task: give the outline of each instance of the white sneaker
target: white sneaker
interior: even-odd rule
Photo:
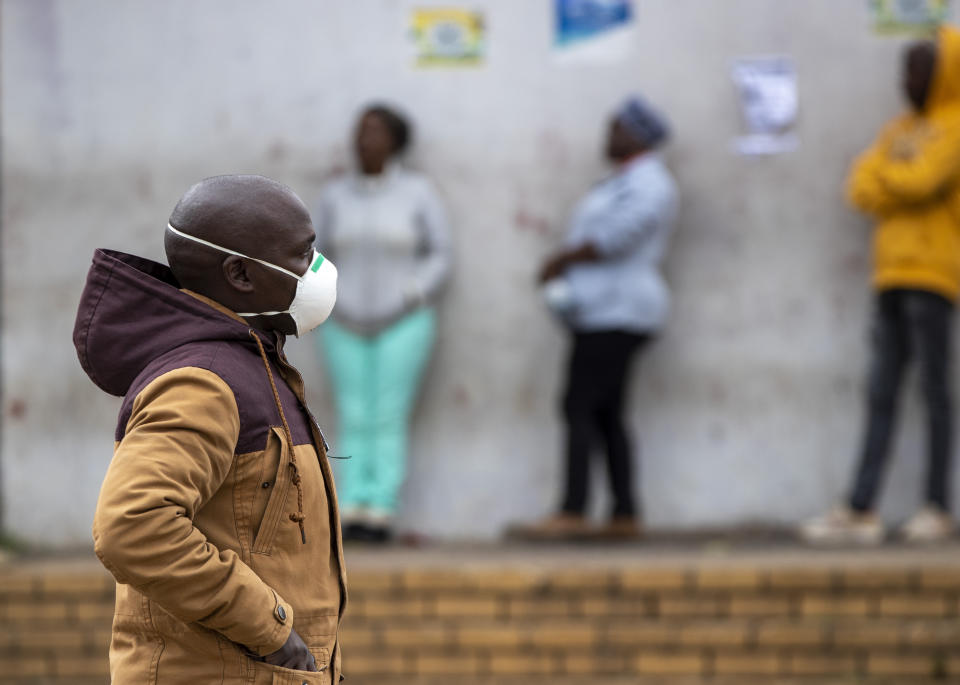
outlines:
[[[798,530],[799,536],[807,543],[818,545],[862,545],[867,546],[880,544],[883,540],[885,533],[882,523],[875,514],[868,512],[857,512],[845,506],[838,506],[823,515],[814,518],[803,523]]]
[[[909,519],[900,529],[900,533],[905,541],[913,543],[932,543],[942,541],[952,537],[955,532],[956,524],[950,515],[933,506],[926,506]]]

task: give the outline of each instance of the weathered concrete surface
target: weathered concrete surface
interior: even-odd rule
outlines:
[[[670,114],[677,134],[667,156],[682,185],[683,211],[668,271],[677,307],[668,332],[636,369],[629,419],[643,440],[643,467],[637,476],[650,526],[689,527],[795,521],[830,504],[845,488],[857,442],[868,301],[867,223],[843,206],[840,185],[851,158],[900,106],[896,89],[900,42],[871,34],[865,2],[737,0],[643,0],[631,59],[614,66],[557,67],[550,53],[550,3],[478,0],[490,23],[487,65],[466,71],[414,70],[408,59],[403,26],[413,0],[147,2],[8,0],[2,1],[3,369],[2,499],[7,528],[32,540],[57,545],[87,541],[92,508],[110,455],[117,400],[101,395],[78,368],[70,337],[77,297],[94,246],[111,246],[160,259],[164,221],[184,188],[205,175],[254,171],[281,179],[309,199],[330,174],[348,163],[346,139],[357,107],[382,96],[410,110],[420,131],[412,162],[439,181],[456,228],[458,267],[443,312],[438,349],[416,418],[403,525],[439,536],[491,537],[510,519],[539,515],[554,503],[559,479],[560,428],[555,410],[565,343],[531,286],[536,264],[563,233],[565,217],[576,199],[603,171],[598,151],[605,116],[624,94],[641,89]],[[732,156],[728,144],[741,129],[727,66],[736,55],[786,53],[796,59],[801,97],[800,150],[772,160]],[[923,472],[923,441],[915,403],[909,405],[882,509],[891,521],[906,516],[918,502]],[[334,425],[326,384],[309,339],[292,343],[323,424]]]

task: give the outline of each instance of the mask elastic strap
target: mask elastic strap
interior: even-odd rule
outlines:
[[[244,318],[256,316],[271,316],[283,314],[291,314],[291,310],[286,310],[282,311],[274,311],[255,313],[241,313],[237,312],[236,315]]]
[[[175,234],[186,239],[199,243],[222,252],[254,261],[281,272],[294,278],[299,281],[304,277],[294,273],[286,269],[260,259],[251,257],[242,253],[220,246],[210,242],[185,233],[175,228],[169,222],[167,228]],[[271,312],[270,314],[288,313],[286,312]]]

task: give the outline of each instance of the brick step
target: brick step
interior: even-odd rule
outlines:
[[[454,679],[445,676],[430,678],[404,676],[390,677],[377,676],[373,678],[351,675],[344,684],[357,685],[466,685],[586,685],[639,685],[741,685],[960,685],[960,679],[951,677],[945,678],[910,678],[907,682],[901,677],[886,678],[852,679],[846,676],[836,677],[773,678],[769,676],[724,678],[710,677],[685,677],[669,676],[664,678],[644,676],[639,682],[636,676],[605,676],[591,675],[587,681],[584,676],[568,677],[547,676],[491,677],[458,677]],[[54,677],[43,676],[19,678],[0,673],[0,682],[4,685],[110,685],[109,676],[87,677],[74,676]]]
[[[852,652],[874,650],[885,653],[893,649],[903,653],[960,648],[960,619],[931,620],[859,619],[792,620],[788,619],[667,621],[613,619],[532,621],[413,621],[400,617],[394,620],[365,622],[347,618],[340,638],[355,654],[362,651],[378,653],[391,650],[437,651],[574,649],[579,650],[602,650],[612,653],[632,650],[639,647],[669,649],[688,648],[794,650],[810,649]]]
[[[741,622],[676,623],[670,626],[655,622],[614,622],[600,626],[569,622],[515,624],[498,622],[465,624],[437,623],[347,626],[341,634],[352,673],[356,675],[429,674],[442,675],[491,674],[568,675],[572,674],[633,675],[824,676],[960,676],[960,621],[903,624],[897,622],[795,623],[777,620],[753,625]]]
[[[474,622],[465,624],[430,621],[421,623],[399,620],[392,624],[348,622],[341,635],[353,669],[363,674],[517,672],[562,674],[587,670],[594,673],[686,673],[826,675],[899,673],[905,675],[960,674],[960,621],[791,621],[776,619],[756,621],[668,622],[614,620],[585,624],[578,621],[529,622]],[[105,670],[103,658],[109,643],[109,627],[95,630],[25,628],[0,635],[0,661],[16,661],[18,674],[99,673]]]
[[[955,678],[911,678],[907,681],[900,677],[888,678],[872,678],[868,681],[846,677],[785,678],[764,676],[758,677],[689,677],[681,676],[655,677],[645,676],[641,681],[635,676],[592,676],[586,681],[583,676],[570,677],[540,676],[463,678],[452,680],[448,677],[433,678],[409,677],[385,677],[379,676],[374,679],[350,677],[350,685],[450,685],[454,683],[458,685],[586,685],[670,685],[862,685],[865,681],[872,685],[956,685],[960,680]]]
[[[807,593],[800,595],[782,595],[731,593],[725,595],[696,593],[682,594],[611,595],[573,591],[544,593],[535,595],[439,591],[435,593],[401,593],[391,596],[368,594],[356,590],[351,592],[350,615],[356,619],[371,620],[399,616],[415,619],[463,620],[480,619],[518,620],[533,619],[548,620],[571,617],[587,620],[598,618],[621,618],[663,620],[689,620],[766,617],[787,617],[799,619],[858,617],[881,619],[960,618],[960,602],[954,593]]]
[[[551,684],[571,682],[660,685],[862,684],[960,682],[960,565],[923,566],[906,557],[902,563],[875,567],[858,564],[708,564],[642,565],[628,560],[606,567],[540,567],[509,562],[462,568],[378,566],[351,571],[351,607],[341,634],[346,672],[352,683],[444,683]],[[90,563],[75,568],[54,564],[0,567],[0,684],[98,685],[107,683],[107,653],[113,609],[114,581],[99,567]]]

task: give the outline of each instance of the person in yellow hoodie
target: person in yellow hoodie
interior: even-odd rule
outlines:
[[[952,415],[949,381],[952,313],[960,288],[960,30],[945,26],[939,29],[936,41],[915,43],[906,48],[902,84],[911,109],[885,127],[872,146],[854,162],[846,188],[851,204],[876,220],[873,245],[875,304],[872,359],[868,395],[867,423],[853,488],[845,504],[803,525],[801,533],[809,542],[876,543],[883,539],[885,530],[873,508],[887,460],[904,371],[913,356],[919,365],[929,420],[929,459],[925,506],[900,529],[903,537],[912,542],[934,542],[952,535],[955,525],[950,513],[949,485],[952,444]]]

